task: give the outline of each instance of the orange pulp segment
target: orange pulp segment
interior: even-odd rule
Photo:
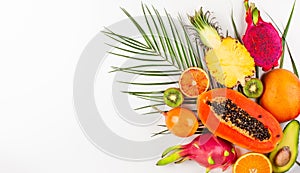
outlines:
[[[236,162],[233,167],[233,173],[272,173],[272,166],[270,161],[265,155],[258,153],[247,153],[243,155],[236,161]]]
[[[196,67],[191,67],[187,69],[181,74],[179,82],[180,89],[183,94],[188,97],[195,98],[202,93],[208,90],[209,86],[209,80],[208,76],[206,72],[200,68]]]

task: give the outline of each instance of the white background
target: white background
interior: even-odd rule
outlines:
[[[147,173],[162,172],[204,172],[194,163],[164,167],[155,167],[155,161],[139,162],[129,162],[116,159],[106,155],[94,147],[86,138],[82,132],[75,116],[72,97],[73,77],[77,62],[83,49],[87,44],[104,26],[108,26],[126,17],[118,7],[124,7],[134,15],[141,15],[140,0],[116,0],[112,1],[80,0],[18,0],[8,1],[0,0],[0,136],[0,172],[7,173],[59,173],[68,172],[77,173],[86,172],[90,173],[139,172]],[[235,12],[241,10],[242,6],[241,0],[228,0],[220,2],[216,0],[193,0],[185,1],[163,0],[145,0],[144,3],[155,6],[161,10],[165,8],[172,14],[190,14],[202,5],[213,11],[222,26],[230,26],[230,8],[234,7]],[[293,2],[292,0],[281,1],[277,0],[257,2],[258,6],[268,12],[279,24],[285,25]],[[299,61],[300,51],[296,45],[300,45],[299,32],[300,27],[299,23],[300,9],[298,3],[295,9],[294,18],[287,38],[290,46],[299,68]],[[239,13],[235,19],[242,21],[243,14]]]

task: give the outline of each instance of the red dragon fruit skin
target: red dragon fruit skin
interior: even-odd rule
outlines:
[[[180,163],[186,160],[194,160],[202,166],[206,167],[206,172],[208,172],[212,169],[217,168],[222,168],[224,172],[228,167],[236,161],[237,157],[236,151],[232,144],[218,137],[217,137],[210,133],[206,133],[208,134],[203,134],[196,137],[193,141],[188,144],[184,145],[179,145],[170,147],[163,152],[162,156],[163,158],[157,162],[157,165],[162,166],[173,162]]]
[[[244,45],[254,59],[256,65],[262,67],[263,71],[267,71],[274,67],[278,66],[278,60],[280,59],[282,52],[282,39],[279,35],[277,31],[272,24],[264,21],[263,20],[260,15],[260,11],[256,8],[254,4],[251,4],[249,8],[248,0],[245,0],[246,16],[247,28],[245,34],[242,38]]]

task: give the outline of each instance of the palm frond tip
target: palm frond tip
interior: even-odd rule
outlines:
[[[118,81],[125,85],[137,85],[140,87],[144,87],[147,92],[135,91],[127,91],[123,92],[141,99],[154,101],[156,102],[163,101],[163,91],[172,85],[174,87],[178,87],[178,81],[171,80],[171,78],[162,82],[161,77],[167,77],[178,78],[182,71],[190,67],[198,67],[202,68],[205,63],[201,57],[199,52],[202,52],[202,46],[196,41],[190,37],[189,28],[195,28],[192,26],[184,23],[180,16],[179,16],[177,20],[174,18],[165,10],[163,15],[156,9],[154,7],[150,8],[146,5],[142,4],[142,10],[144,17],[145,24],[143,25],[132,16],[128,11],[123,8],[121,8],[125,14],[136,28],[140,35],[139,39],[134,38],[114,32],[107,28],[102,32],[107,36],[116,41],[118,45],[107,43],[107,45],[113,48],[109,53],[119,57],[128,59],[139,63],[125,67],[116,67],[112,66],[112,70],[109,72],[120,72],[133,75],[137,75],[145,77],[151,77],[149,80],[132,82],[133,81]],[[199,16],[203,18],[205,24],[212,26],[218,31],[218,28],[210,12],[201,13]],[[157,86],[164,87],[161,92],[152,91],[151,86]],[[135,109],[137,110],[144,109],[152,106],[150,105],[145,105]]]

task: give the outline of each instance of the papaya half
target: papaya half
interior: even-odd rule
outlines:
[[[215,135],[227,140],[230,142],[239,146],[255,152],[268,153],[273,150],[283,137],[283,133],[280,124],[271,114],[256,103],[235,90],[224,88],[218,88],[205,92],[198,96],[197,101],[197,107],[198,115],[204,125]]]

